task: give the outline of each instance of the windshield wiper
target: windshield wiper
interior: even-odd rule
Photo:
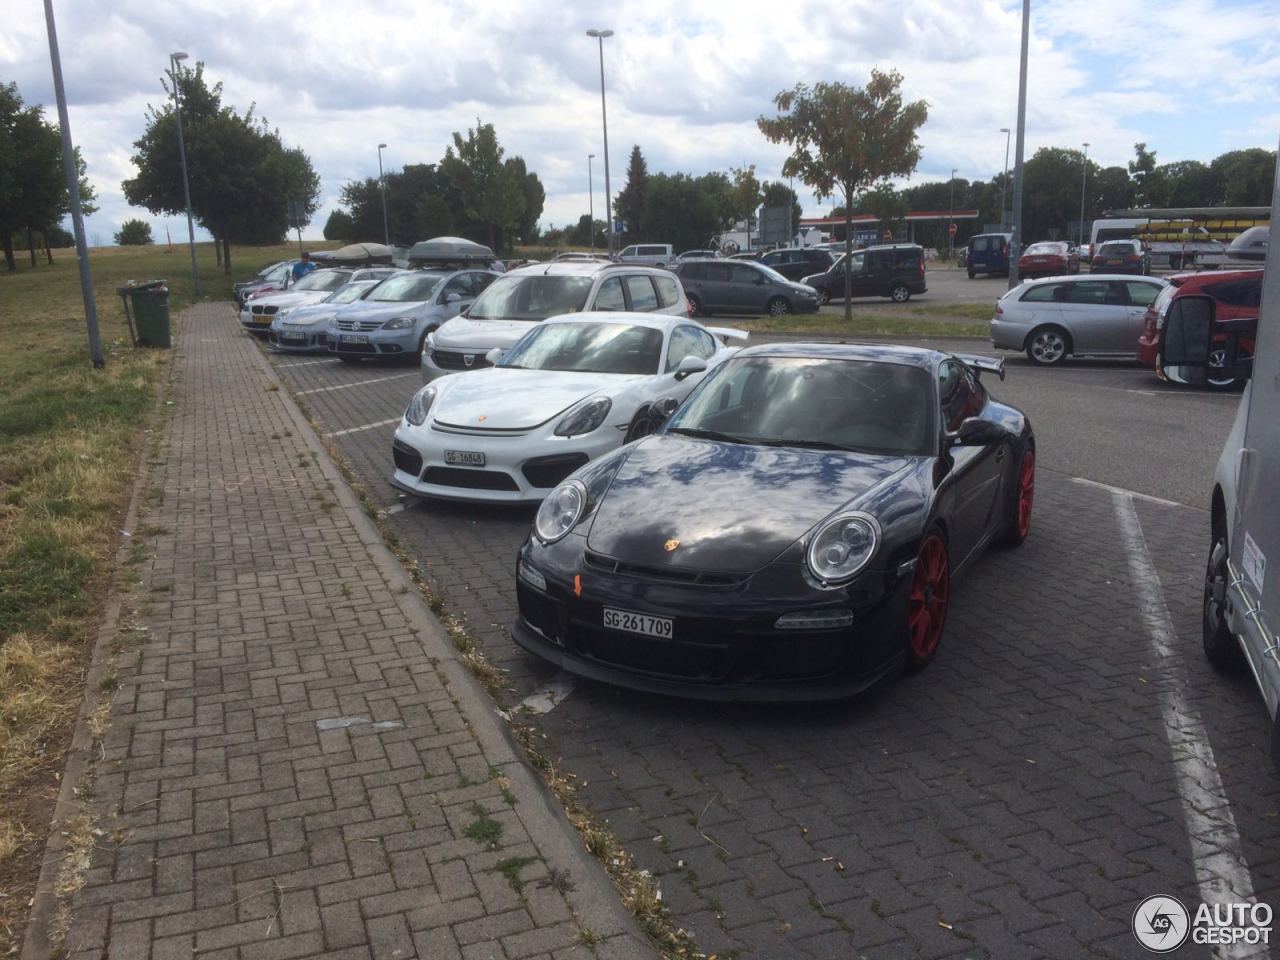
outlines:
[[[756,441],[715,431],[697,428],[673,427],[667,432],[699,438],[731,443],[752,443]]]
[[[802,439],[798,440],[792,439],[758,439],[754,441],[762,445],[774,447],[794,447],[823,450],[834,450],[850,452],[859,452],[859,448],[816,439]]]

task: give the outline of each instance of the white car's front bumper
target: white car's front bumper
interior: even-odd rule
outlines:
[[[623,444],[627,424],[607,422],[589,434],[573,437],[554,436],[554,421],[522,433],[504,432],[500,435],[438,427],[431,421],[417,427],[402,419],[392,444],[396,468],[391,481],[401,490],[423,497],[481,502],[534,503],[541,501],[557,484],[579,467],[610,452]],[[445,451],[483,455],[483,466],[447,462]]]

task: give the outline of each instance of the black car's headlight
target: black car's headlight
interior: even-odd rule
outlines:
[[[600,397],[588,401],[569,413],[559,422],[554,431],[555,435],[570,437],[589,433],[600,427],[611,409],[611,400],[607,397]]]
[[[539,508],[534,523],[534,531],[539,540],[548,545],[557,542],[569,533],[581,518],[587,502],[587,494],[585,486],[578,480],[570,480],[561,484],[546,497]]]
[[[845,513],[826,521],[813,535],[806,553],[806,563],[810,572],[823,588],[834,588],[847,583],[869,563],[879,545],[881,534],[879,525],[875,518],[865,513]]]
[[[407,406],[404,416],[409,423],[415,425],[421,425],[425,420],[436,394],[436,386],[428,385],[416,392]]]

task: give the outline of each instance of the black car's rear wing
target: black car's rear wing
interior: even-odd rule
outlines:
[[[997,375],[1002,382],[1005,378],[1005,362],[1003,357],[995,358],[977,355],[961,354],[954,355],[972,369],[976,375],[980,376],[984,371]]]

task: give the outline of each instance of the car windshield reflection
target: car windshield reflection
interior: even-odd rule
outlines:
[[[725,441],[773,446],[880,453],[923,455],[933,453],[934,421],[930,375],[925,369],[898,363],[855,360],[782,357],[752,357],[729,360],[716,375],[705,381],[670,421],[667,432]]]
[[[658,374],[663,340],[663,332],[654,328],[613,323],[556,323],[536,328],[519,341],[507,354],[500,366],[526,369],[640,375]]]

